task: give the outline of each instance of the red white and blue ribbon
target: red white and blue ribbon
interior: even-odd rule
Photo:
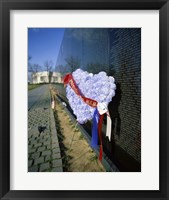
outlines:
[[[100,142],[100,149],[99,156],[99,160],[102,161],[103,152],[102,135],[102,124],[104,115],[107,111],[105,108],[105,107],[104,103],[99,103],[96,101],[92,99],[86,97],[82,95],[78,87],[77,86],[75,81],[72,75],[73,74],[68,74],[64,77],[64,81],[63,79],[65,85],[67,84],[71,85],[70,86],[79,97],[88,105],[94,108],[95,108],[93,119],[92,136],[91,142],[91,146],[94,148],[97,148],[98,146],[98,138]],[[110,125],[109,128],[107,130],[106,136],[111,137],[109,136],[111,131]]]

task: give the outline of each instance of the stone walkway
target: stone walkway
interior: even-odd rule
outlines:
[[[56,131],[54,118],[52,109],[51,108],[51,99],[50,94],[49,85],[44,85],[39,88],[37,88],[29,92],[28,97],[28,110],[29,108],[28,115],[28,172],[63,172],[62,162],[59,145],[58,139]]]

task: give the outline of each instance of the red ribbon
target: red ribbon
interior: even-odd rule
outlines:
[[[99,160],[102,161],[103,151],[102,138],[102,125],[104,114],[102,115],[100,115],[98,126],[98,130],[100,142],[100,149],[99,156]]]
[[[69,84],[76,94],[87,104],[92,107],[97,107],[98,102],[92,99],[88,98],[87,98],[81,94],[81,93],[78,87],[77,86],[75,81],[72,75],[73,74],[68,74],[64,77],[63,82],[64,80],[64,84]],[[98,124],[98,131],[100,143],[100,149],[99,156],[99,160],[102,161],[103,152],[102,137],[102,128],[103,116],[105,115],[100,115],[99,121]]]
[[[67,74],[64,78],[64,84],[69,84],[76,94],[87,104],[92,107],[97,107],[98,102],[92,99],[86,97],[82,95],[78,87],[77,86],[73,77],[72,74]]]

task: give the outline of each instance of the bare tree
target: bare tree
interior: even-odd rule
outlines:
[[[31,65],[30,61],[32,57],[30,56],[28,56],[28,71],[31,72],[32,72],[32,63]]]
[[[108,73],[109,73],[109,69],[108,65],[99,63],[94,63],[90,62],[92,63],[88,63],[86,67],[86,69],[89,73],[93,73],[96,74],[100,72],[100,71],[104,71]]]
[[[50,60],[46,60],[44,63],[44,67],[45,71],[49,72],[52,71],[53,67],[53,62]]]
[[[65,60],[68,66],[69,67],[70,67],[71,72],[75,71],[76,69],[80,67],[80,60],[79,59],[72,56],[69,57],[65,59]]]
[[[38,64],[32,64],[34,65],[31,64],[30,68],[31,72],[37,73],[37,72],[41,71],[41,66]]]
[[[66,66],[61,65],[57,65],[56,68],[56,70],[62,74],[63,75],[65,75],[68,71]]]
[[[32,58],[29,54],[28,57],[28,71],[31,72],[35,73],[41,71],[42,68],[41,67],[39,64],[34,64],[30,63],[30,61]]]

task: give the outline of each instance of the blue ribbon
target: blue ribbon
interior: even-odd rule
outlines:
[[[93,119],[92,135],[91,145],[93,148],[97,148],[98,144],[98,127],[99,117],[99,113],[97,109],[97,107],[94,112]]]

